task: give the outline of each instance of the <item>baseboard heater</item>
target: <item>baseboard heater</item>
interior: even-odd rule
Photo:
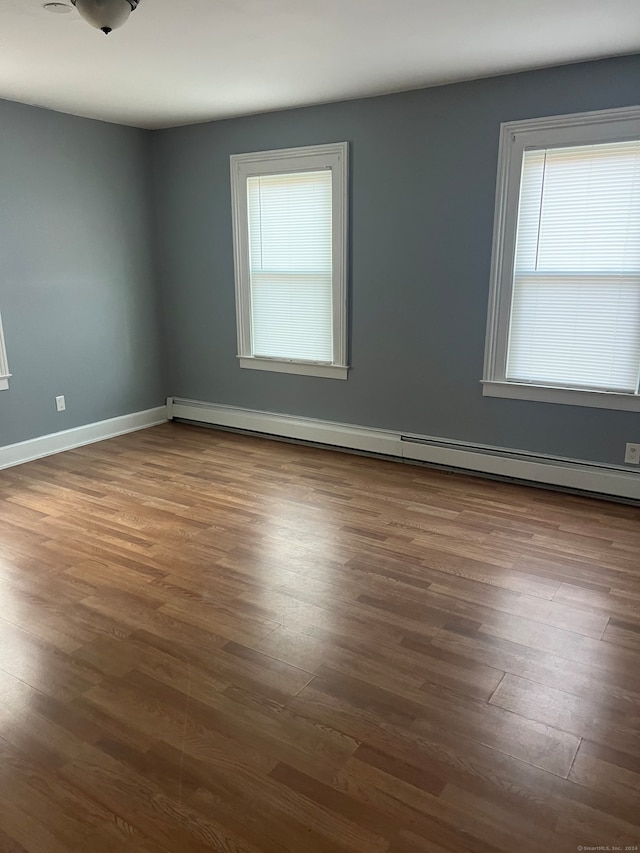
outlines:
[[[203,424],[291,440],[313,443],[410,462],[419,462],[439,467],[551,487],[631,502],[640,502],[640,474],[621,467],[450,440],[433,437],[399,433],[361,426],[253,410],[178,398],[168,398],[168,418],[198,424]]]

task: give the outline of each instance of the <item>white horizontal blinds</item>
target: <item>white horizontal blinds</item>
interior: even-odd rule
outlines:
[[[332,260],[332,171],[326,170],[252,177],[248,179],[248,204],[252,345],[252,356],[331,363],[333,359]]]
[[[637,393],[640,371],[640,141],[524,151],[520,196],[507,370],[507,379],[513,381]]]

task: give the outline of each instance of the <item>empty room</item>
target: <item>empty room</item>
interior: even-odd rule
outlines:
[[[640,6],[636,0],[306,0],[2,0],[0,24],[0,853],[563,853],[640,850]]]

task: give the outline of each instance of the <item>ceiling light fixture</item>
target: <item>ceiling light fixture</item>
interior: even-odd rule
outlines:
[[[44,9],[50,12],[55,13],[62,14],[71,12],[71,7],[65,3],[59,2],[50,2],[44,4]]]
[[[131,12],[137,8],[139,0],[70,0],[87,22],[107,35],[127,21]]]

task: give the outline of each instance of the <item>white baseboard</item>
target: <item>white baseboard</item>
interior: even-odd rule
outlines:
[[[640,501],[640,474],[610,466],[598,465],[582,461],[507,451],[501,453],[495,448],[473,450],[468,447],[442,446],[436,444],[408,443],[404,458],[482,473],[557,487]]]
[[[170,418],[177,418],[282,437],[394,456],[401,456],[401,443],[399,435],[376,429],[369,429],[307,418],[263,412],[222,405],[217,405],[171,397],[168,409]]]
[[[400,460],[419,461],[440,466],[614,497],[640,501],[640,473],[619,467],[479,445],[425,436],[411,435],[358,426],[175,398],[168,399],[169,417],[326,445],[394,457]]]
[[[157,425],[167,421],[167,406],[159,407],[77,427],[72,429],[5,446],[0,448],[0,470],[72,449]]]

